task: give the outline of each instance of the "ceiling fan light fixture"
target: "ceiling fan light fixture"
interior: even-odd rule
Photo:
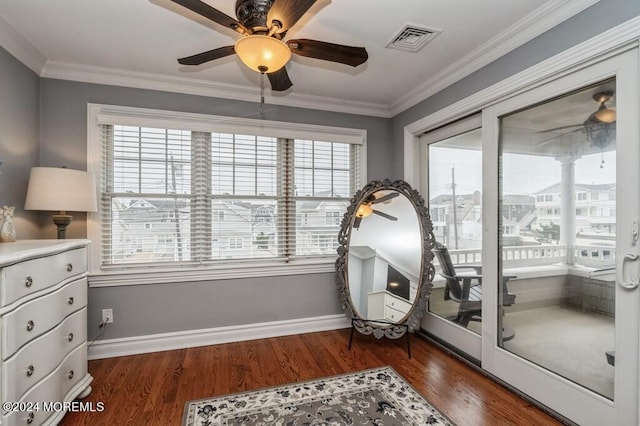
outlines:
[[[356,212],[356,217],[360,218],[364,218],[371,215],[373,212],[373,210],[369,205],[365,204],[361,204],[358,208]]]
[[[252,35],[241,38],[237,41],[234,46],[236,54],[246,66],[255,71],[261,73],[272,73],[282,68],[289,60],[291,56],[291,50],[285,43],[275,38],[264,35]]]
[[[596,113],[594,113],[594,118],[603,123],[612,123],[616,121],[616,110],[608,108],[603,103]]]

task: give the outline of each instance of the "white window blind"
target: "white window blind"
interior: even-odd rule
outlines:
[[[363,145],[349,142],[291,138],[250,134],[222,132],[188,130],[188,125],[174,128],[136,126],[131,118],[125,124],[100,124],[102,150],[100,172],[100,265],[104,268],[206,264],[233,262],[262,261],[290,262],[300,258],[335,256],[340,222],[352,196],[361,186]]]

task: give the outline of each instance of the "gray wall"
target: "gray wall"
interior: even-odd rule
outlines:
[[[391,139],[394,143],[392,164],[393,177],[400,179],[404,177],[403,149],[404,127],[420,119],[511,76],[620,24],[640,14],[640,0],[600,0],[599,2],[520,47],[400,114],[392,118]]]
[[[89,292],[88,332],[90,340],[100,332],[99,326],[102,308],[114,308],[114,323],[107,328],[103,338],[108,339],[120,337],[203,329],[328,315],[342,313],[333,273],[307,275],[225,280],[169,284],[135,285],[105,288],[91,288]]]
[[[0,205],[15,206],[14,222],[18,239],[38,238],[39,234],[38,216],[36,212],[24,212],[24,206],[30,170],[34,166],[38,166],[39,140],[39,89],[40,81],[39,77],[5,50],[0,47],[0,160],[4,160],[4,164],[0,168]]]
[[[341,312],[333,273],[300,276],[288,276],[254,279],[245,279],[101,288],[91,288],[89,292],[89,339],[94,338],[101,331],[97,328],[103,308],[113,308],[115,321],[107,330],[106,339],[176,331],[217,327],[336,314]],[[86,117],[87,103],[100,103],[230,116],[255,117],[259,109],[258,104],[197,96],[50,79],[41,79],[40,131],[43,136],[40,145],[40,165],[59,167],[65,165],[71,168],[86,169]],[[265,119],[272,120],[367,129],[368,170],[370,179],[383,179],[390,175],[389,119],[277,106],[265,105]],[[74,221],[68,229],[68,238],[86,237],[86,215],[74,214]],[[45,226],[42,237],[55,238],[55,230],[53,226]]]

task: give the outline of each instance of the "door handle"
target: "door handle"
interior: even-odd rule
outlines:
[[[638,287],[640,283],[640,277],[626,281],[624,277],[625,265],[626,263],[633,262],[637,261],[640,257],[638,254],[627,253],[622,259],[619,266],[617,271],[618,279],[618,284],[622,287],[628,289],[634,289]]]

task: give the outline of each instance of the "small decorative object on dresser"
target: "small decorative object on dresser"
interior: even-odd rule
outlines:
[[[1,214],[0,237],[0,242],[6,243],[7,242],[16,242],[16,232],[15,227],[13,221],[13,216],[15,207],[3,206]]]
[[[0,354],[1,359],[0,398],[2,405],[0,425],[25,425],[57,424],[65,413],[54,404],[45,407],[44,402],[54,402],[63,403],[86,397],[91,391],[92,377],[88,374],[87,351],[87,250],[88,240],[24,240],[11,244],[0,245]],[[32,407],[32,410],[13,410],[11,404],[6,403],[13,403],[18,407]]]

